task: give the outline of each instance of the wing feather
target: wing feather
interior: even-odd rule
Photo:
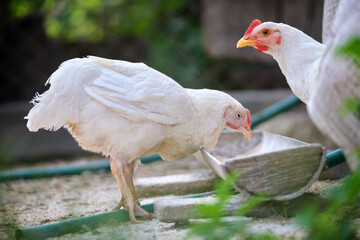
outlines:
[[[133,121],[149,121],[149,120],[168,125],[174,125],[188,120],[194,110],[192,103],[187,94],[182,87],[173,80],[165,75],[143,64],[133,63],[105,59],[102,63],[100,58],[96,58],[96,63],[101,70],[100,75],[89,85],[85,87],[85,92],[92,98],[119,114],[123,117]],[[120,66],[121,64],[126,65],[124,70],[124,66]]]

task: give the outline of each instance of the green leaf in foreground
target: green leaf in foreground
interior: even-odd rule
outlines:
[[[339,113],[341,117],[344,117],[349,114],[354,114],[360,121],[360,98],[355,97],[351,97],[346,99],[345,100],[341,105],[339,109]]]
[[[227,208],[234,193],[232,188],[239,176],[239,174],[233,174],[228,175],[224,180],[220,180],[216,185],[216,200],[213,204],[200,205],[197,210],[201,216],[208,216],[207,222],[198,222],[190,224],[190,231],[188,237],[190,239],[195,236],[205,239],[216,240],[238,239],[240,235],[242,240],[273,240],[278,239],[277,237],[266,233],[260,233],[260,234],[251,232],[247,227],[247,220],[239,218],[239,220],[229,221],[224,221],[223,217],[227,216]],[[236,216],[243,216],[245,215],[254,208],[263,202],[263,198],[254,196],[241,203],[241,204],[234,214]]]
[[[360,66],[360,37],[354,37],[350,39],[346,42],[346,43],[339,47],[336,52],[337,55],[345,57],[352,60],[359,68]]]

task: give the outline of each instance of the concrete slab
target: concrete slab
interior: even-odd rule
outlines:
[[[261,218],[266,218],[281,217],[288,218],[295,217],[298,211],[308,204],[317,202],[321,205],[325,204],[324,198],[327,196],[329,189],[340,184],[340,181],[317,181],[306,193],[295,199],[284,201],[267,201],[254,208],[254,209],[246,214],[246,217]],[[214,196],[209,196],[202,198],[174,199],[157,200],[155,203],[155,214],[158,220],[162,222],[180,222],[192,219],[204,218],[209,217],[196,211],[197,207],[202,204],[210,204],[216,200]],[[233,196],[232,196],[227,207],[227,215],[232,216],[241,205],[243,203],[248,199],[249,195],[245,192],[241,192]]]
[[[201,198],[173,199],[163,199],[155,201],[154,212],[156,217],[159,221],[164,222],[176,222],[187,221],[190,219],[205,218],[208,216],[199,214],[196,211],[196,207],[201,204],[209,204],[215,201],[215,199],[212,195],[208,197]]]
[[[197,173],[193,173],[174,175],[162,176],[145,178],[141,178],[135,179],[134,183],[138,195],[147,197],[157,195],[170,195],[168,194],[181,195],[205,192],[213,190],[215,180],[219,178],[210,170],[205,170]]]

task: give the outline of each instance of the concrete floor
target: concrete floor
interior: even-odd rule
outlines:
[[[85,172],[80,175],[57,177],[45,179],[19,180],[0,183],[0,239],[14,239],[14,232],[17,227],[27,227],[46,224],[100,213],[108,211],[115,206],[120,196],[120,191],[114,178],[109,171],[92,172]],[[129,223],[123,223],[116,227],[103,227],[96,229],[86,229],[81,233],[63,235],[53,239],[114,239],[114,236],[118,239],[183,239],[188,233],[187,225],[172,223],[162,223],[155,219],[136,225]],[[272,211],[275,206],[271,202],[271,206],[260,208],[251,218],[250,227],[256,231],[272,231],[283,239],[289,239],[293,237],[297,239],[304,239],[305,233],[293,223],[293,219],[285,217]],[[160,161],[138,167],[135,179],[140,179],[168,175],[176,175],[209,171],[203,165],[192,157],[188,157],[170,162]],[[321,198],[329,189],[340,184],[341,180],[328,180],[324,181],[317,181],[306,193]],[[141,203],[144,204],[153,202],[159,199],[171,199],[179,197],[173,194],[162,196],[160,188],[159,196],[149,197],[140,196]],[[96,161],[97,157],[83,158],[72,160],[77,162]]]

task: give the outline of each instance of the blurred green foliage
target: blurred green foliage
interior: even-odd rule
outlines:
[[[346,43],[341,46],[337,48],[336,54],[339,56],[345,57],[352,60],[360,69],[360,37],[351,37]]]
[[[354,173],[346,178],[341,186],[330,189],[327,195],[325,202],[309,203],[302,209],[296,212],[296,222],[306,231],[308,240],[345,240],[354,239],[356,229],[351,221],[360,215],[359,209],[360,205],[359,201],[360,187],[360,166]],[[188,238],[197,237],[216,240],[225,239],[238,239],[240,235],[242,239],[246,240],[255,239],[280,239],[272,234],[262,234],[251,232],[247,226],[247,221],[223,221],[222,218],[228,214],[227,208],[234,193],[230,187],[236,182],[237,176],[229,174],[224,180],[220,180],[215,187],[216,199],[214,203],[206,205],[201,205],[198,207],[199,215],[209,217],[208,222],[195,222],[190,225],[191,229]],[[266,200],[258,196],[253,196],[241,204],[239,207],[232,215],[239,216],[244,216]],[[286,209],[282,215],[286,218]]]
[[[360,120],[360,99],[355,97],[351,97],[346,99],[345,100],[340,107],[339,112],[340,116],[343,117],[344,117],[349,114],[352,113]]]
[[[359,184],[360,180],[360,167],[359,169],[346,179],[343,185],[331,191],[329,195],[327,207],[324,209],[320,206],[316,204],[310,204],[298,215],[297,219],[298,223],[308,231],[308,235],[307,239],[316,240],[339,240],[354,239],[355,233],[355,229],[352,223],[352,219],[359,214],[357,210],[359,207],[359,198],[360,188]]]
[[[349,39],[346,43],[341,46],[337,48],[336,55],[347,58],[351,60],[360,68],[360,37],[354,37]],[[339,109],[339,114],[343,117],[344,117],[349,114],[355,114],[353,115],[359,119],[360,119],[360,98],[356,96],[349,96],[342,104]],[[360,83],[360,76],[358,76],[358,80]]]
[[[204,239],[217,240],[222,240],[239,239],[240,235],[242,240],[274,240],[278,239],[276,236],[264,233],[255,233],[250,231],[247,227],[247,222],[245,219],[242,221],[224,221],[223,217],[227,216],[227,208],[234,194],[232,187],[240,176],[241,175],[234,172],[227,175],[225,179],[218,182],[215,186],[216,191],[215,192],[216,201],[211,204],[207,204],[199,205],[197,210],[200,215],[209,217],[208,221],[204,222],[196,222],[191,224],[189,233],[187,237],[191,239],[196,236]],[[265,200],[260,196],[252,196],[238,207],[232,215],[239,216],[244,216],[254,208],[259,205]]]
[[[98,42],[111,37],[120,36],[127,39],[141,38],[147,45],[147,59],[143,60],[151,66],[175,79],[185,87],[199,88],[208,86],[208,80],[202,73],[213,65],[214,61],[208,58],[203,49],[202,44],[200,16],[195,8],[199,8],[199,2],[194,2],[187,0],[132,0],[89,0],[85,1],[79,0],[12,0],[9,7],[9,14],[12,19],[21,18],[38,11],[45,16],[44,28],[48,36],[68,42]],[[211,73],[213,79],[223,79],[221,75],[229,69],[235,69],[242,66],[230,63],[217,72]]]
[[[10,16],[14,18],[20,18],[39,10],[46,15],[45,30],[51,36],[57,38],[62,38],[68,41],[77,41],[81,40],[92,41],[100,41],[105,37],[117,35],[131,35],[145,37],[150,35],[155,31],[159,24],[162,24],[177,13],[184,9],[186,1],[178,0],[174,0],[170,1],[162,0],[151,1],[147,0],[135,0],[131,1],[121,0],[60,0],[12,0],[10,4]]]

